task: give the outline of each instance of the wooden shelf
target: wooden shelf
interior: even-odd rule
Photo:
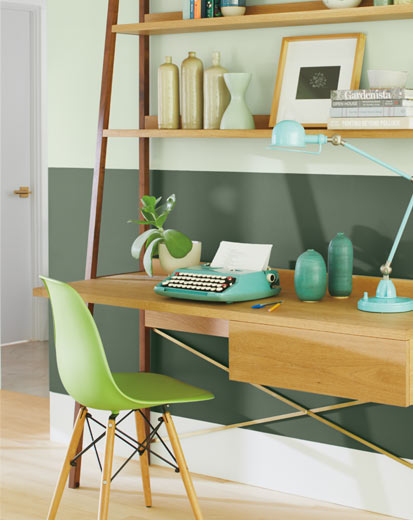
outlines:
[[[231,30],[266,28],[274,27],[297,26],[325,24],[344,23],[409,19],[413,18],[413,4],[400,5],[372,6],[372,0],[365,0],[361,6],[356,8],[336,9],[327,9],[321,1],[287,3],[258,6],[247,8],[247,14],[243,16],[195,19],[182,19],[182,12],[175,12],[145,15],[145,23],[119,24],[112,27],[112,32],[134,35],[152,35]]]

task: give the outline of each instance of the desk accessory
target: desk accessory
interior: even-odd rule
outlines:
[[[258,309],[263,308],[267,306],[274,306],[276,304],[283,303],[283,301],[281,300],[279,301],[271,302],[263,304],[257,304],[252,306],[251,308],[254,309]]]
[[[272,312],[278,308],[281,304],[282,303],[277,303],[271,307],[268,310],[267,308],[267,312]]]
[[[161,196],[157,199],[152,196],[143,196],[141,199],[141,213],[144,220],[130,220],[129,222],[151,226],[155,226],[153,228],[145,231],[135,239],[132,245],[131,250],[132,257],[139,260],[143,247],[146,246],[143,261],[144,269],[149,276],[152,276],[152,257],[157,254],[159,245],[164,243],[171,257],[184,261],[184,258],[191,252],[193,245],[191,239],[181,232],[171,229],[165,230],[163,227],[168,216],[174,207],[176,202],[176,196],[173,194],[167,198],[165,205],[158,206],[161,200]],[[185,266],[192,264],[193,258],[187,258],[188,263]],[[161,266],[164,267],[161,261]]]
[[[296,293],[299,299],[305,302],[312,302],[321,300],[325,294],[327,286],[327,274],[325,262],[321,254],[312,249],[309,249],[298,257],[296,264],[294,278],[294,284]]]
[[[406,179],[413,182],[413,177],[404,172],[365,152],[346,142],[338,135],[329,138],[323,134],[311,135],[306,135],[305,130],[297,121],[287,120],[279,122],[274,128],[272,135],[272,143],[269,149],[319,154],[324,144],[330,143],[336,146],[340,145],[376,163]],[[413,299],[405,297],[398,297],[393,282],[389,279],[392,271],[391,265],[413,207],[413,194],[409,202],[389,255],[385,263],[380,268],[383,277],[378,286],[375,297],[368,297],[367,291],[358,303],[358,309],[363,311],[384,313],[407,312],[413,310]],[[306,144],[318,144],[318,151],[307,152]]]
[[[262,271],[231,270],[201,265],[183,269],[180,269],[155,286],[154,290],[158,294],[183,299],[222,302],[230,303],[264,298],[278,295],[281,290],[279,283],[279,276],[276,270],[270,269]]]
[[[346,298],[350,296],[352,289],[353,254],[353,246],[351,240],[343,233],[337,233],[337,235],[330,241],[328,249],[328,290],[330,295],[337,298]]]

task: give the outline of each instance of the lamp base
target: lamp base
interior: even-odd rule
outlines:
[[[382,298],[378,297],[371,297],[369,298],[367,293],[365,293],[363,298],[358,301],[358,309],[362,311],[368,312],[385,313],[399,313],[404,312],[413,311],[413,299],[405,297]]]

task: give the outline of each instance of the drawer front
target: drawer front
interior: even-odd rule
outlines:
[[[229,363],[230,379],[239,381],[342,397],[401,406],[410,406],[409,374],[410,370],[409,342],[298,329],[237,322],[230,322],[229,343]]]

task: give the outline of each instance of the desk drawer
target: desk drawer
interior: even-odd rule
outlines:
[[[382,403],[401,406],[410,406],[409,383],[410,357],[410,342],[406,341],[348,335],[291,328],[234,322],[230,322],[229,345],[229,367],[230,379],[239,381]]]

